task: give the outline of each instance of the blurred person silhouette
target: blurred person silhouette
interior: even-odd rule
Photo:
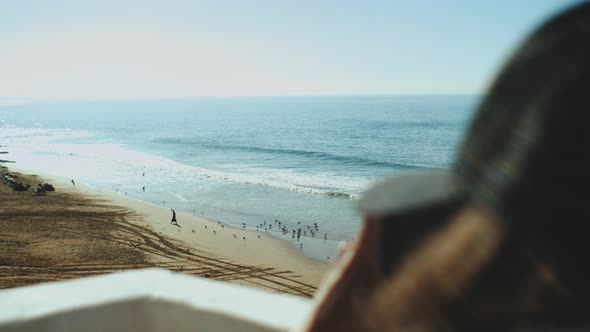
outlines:
[[[176,215],[176,213],[174,209],[171,209],[172,213],[171,223],[172,225],[179,226],[177,222]]]
[[[382,181],[365,193],[358,205],[365,219],[359,237],[342,255],[318,292],[315,310],[304,327],[306,331],[590,331],[590,259],[586,256],[590,250],[590,100],[590,4],[586,2],[577,5],[547,22],[527,38],[504,66],[487,92],[468,130],[452,170],[413,174]]]

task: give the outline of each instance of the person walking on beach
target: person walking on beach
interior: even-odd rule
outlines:
[[[71,182],[73,186],[75,186],[75,182],[72,178]]]
[[[142,187],[143,192],[145,192],[145,186]]]
[[[176,225],[178,225],[176,217],[176,213],[175,210],[171,209],[172,213],[172,215],[171,224]]]

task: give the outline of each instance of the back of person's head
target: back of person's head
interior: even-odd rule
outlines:
[[[587,280],[590,275],[590,267],[583,255],[590,250],[588,238],[590,226],[590,155],[587,150],[590,145],[590,5],[585,2],[553,19],[534,32],[516,52],[491,87],[474,120],[461,151],[456,168],[476,203],[486,206],[496,214],[506,231],[506,237],[496,256],[476,281],[486,280],[478,286],[483,292],[486,287],[498,293],[509,291],[501,305],[505,314],[519,324],[540,326],[588,324],[590,287]],[[510,284],[519,286],[513,290]]]
[[[590,72],[590,4],[586,3],[571,9],[546,23],[528,38],[503,68],[484,99],[465,138],[455,169],[471,200],[468,204],[482,208],[491,215],[494,223],[490,224],[478,219],[482,214],[464,213],[454,217],[454,222],[440,230],[410,256],[412,263],[399,270],[397,287],[388,288],[387,297],[399,292],[409,294],[404,300],[421,308],[410,314],[419,316],[404,319],[423,319],[431,322],[417,325],[431,328],[468,331],[501,330],[516,328],[590,327],[590,284],[590,267],[584,256],[590,249],[590,155]],[[423,294],[418,296],[423,282],[431,282]],[[454,247],[455,251],[439,254],[444,246]],[[386,310],[386,299],[377,311]],[[388,305],[391,309],[396,301],[391,301]],[[383,294],[375,297],[383,299]]]
[[[590,145],[590,4],[586,3],[572,9],[553,19],[534,32],[517,51],[491,87],[477,114],[467,135],[456,166],[458,172],[475,200],[491,206],[512,229],[520,232],[519,236],[542,237],[542,241],[556,240],[555,244],[574,254],[585,247],[586,230],[590,230],[590,155],[587,150]]]
[[[344,307],[343,318],[359,310],[358,323],[348,325],[349,330],[438,331],[560,330],[590,328],[590,266],[586,261],[590,240],[590,151],[590,72],[590,3],[583,3],[557,16],[531,34],[509,60],[489,89],[468,131],[453,171],[466,198],[445,207],[433,206],[419,214],[368,216],[355,253],[351,255],[335,284],[324,296],[309,330],[319,331],[330,326],[330,310],[337,311],[339,305]],[[366,285],[353,289],[349,286],[364,280]],[[372,255],[379,256],[376,263],[365,263]],[[358,273],[350,278],[344,274]]]

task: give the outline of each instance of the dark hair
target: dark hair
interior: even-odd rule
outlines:
[[[390,321],[377,326],[382,329],[388,326],[403,326],[420,330],[493,331],[521,328],[590,327],[590,265],[586,256],[590,249],[590,3],[583,3],[552,19],[530,35],[502,69],[483,100],[467,134],[455,167],[472,199],[472,205],[489,212],[488,218],[468,209],[451,219],[451,223],[441,226],[406,257],[406,263],[398,268],[390,280],[374,296],[371,322]],[[443,246],[448,252],[439,255]]]
[[[555,263],[564,274],[589,276],[590,265],[578,257],[590,251],[590,18],[590,3],[583,3],[549,21],[533,33],[515,53],[505,66],[485,97],[466,137],[456,168],[476,201],[493,209],[506,224],[512,234],[533,248],[533,254],[545,257],[558,253]],[[590,296],[589,287],[579,287],[585,291],[585,296]]]
[[[360,327],[367,331],[513,331],[590,329],[590,265],[586,256],[590,251],[590,99],[590,43],[590,3],[583,3],[552,19],[529,36],[500,72],[480,106],[468,132],[454,168],[471,200],[461,208],[433,206],[423,211],[378,217],[365,221],[359,240],[363,241],[345,258],[343,272],[336,276],[309,325],[314,332],[333,327],[350,330]],[[334,322],[328,313],[335,309],[344,318],[350,316],[356,318]],[[369,255],[386,255],[377,259],[380,265],[363,261]],[[352,275],[353,268],[364,269]],[[327,297],[329,290],[336,296]]]

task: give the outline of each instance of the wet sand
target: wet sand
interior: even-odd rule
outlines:
[[[32,185],[28,192],[17,192],[0,182],[0,288],[14,287],[40,282],[73,278],[110,272],[118,270],[151,267],[160,267],[195,275],[287,293],[310,297],[314,292],[329,264],[306,257],[288,243],[265,234],[237,229],[186,213],[177,213],[178,227],[170,224],[171,214],[169,209],[124,197],[115,193],[100,191],[81,183],[71,184],[69,180],[52,177],[48,175],[27,175],[16,173],[18,180]],[[46,181],[52,183],[57,189],[44,196],[33,196],[33,190],[37,184]]]

